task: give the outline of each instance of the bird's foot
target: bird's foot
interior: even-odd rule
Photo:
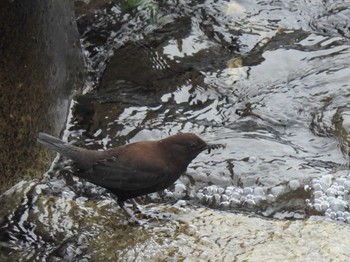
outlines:
[[[136,209],[136,212],[134,212],[130,209],[125,206],[124,202],[120,201],[118,201],[118,203],[121,208],[127,216],[128,218],[128,223],[132,225],[143,225],[148,222],[155,221],[168,220],[171,216],[171,215],[161,212],[160,213],[156,211],[155,212],[148,209],[144,209],[138,205],[138,204],[134,199],[130,199],[133,205],[133,209]]]
[[[136,209],[141,212],[141,211],[137,202],[133,197],[132,199],[130,199],[131,202],[133,206],[133,209]]]
[[[121,207],[123,211],[124,211],[128,218],[128,223],[132,225],[140,225],[144,224],[144,222],[135,217],[135,216],[131,210],[124,206]]]

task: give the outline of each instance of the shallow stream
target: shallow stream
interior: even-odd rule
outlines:
[[[193,132],[206,141],[225,144],[226,148],[199,155],[192,163],[185,174],[170,189],[141,198],[142,210],[154,218],[144,218],[145,226],[130,226],[111,195],[104,190],[72,176],[68,162],[57,158],[43,180],[20,183],[1,196],[3,221],[0,230],[1,251],[3,259],[9,254],[17,261],[197,261],[273,261],[340,261],[350,256],[348,235],[350,219],[349,129],[350,125],[350,66],[350,5],[349,1],[139,1],[133,6],[127,3],[85,4],[77,19],[88,70],[88,77],[83,93],[73,101],[71,113],[64,138],[78,145],[93,149],[104,149],[140,140],[156,140],[178,132]]]

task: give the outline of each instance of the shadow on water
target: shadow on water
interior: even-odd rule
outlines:
[[[140,140],[159,139],[178,132],[194,132],[208,142],[227,144],[226,148],[199,155],[192,163],[186,173],[171,187],[163,192],[152,194],[141,200],[143,213],[158,215],[158,219],[149,219],[145,226],[130,226],[113,199],[106,191],[72,176],[67,164],[60,160],[54,163],[56,170],[50,171],[42,181],[19,184],[1,197],[1,203],[8,207],[1,225],[1,250],[15,255],[18,260],[77,261],[124,260],[128,258],[165,260],[171,257],[180,260],[187,257],[213,259],[219,253],[222,260],[253,258],[262,261],[269,255],[300,258],[306,253],[305,246],[317,245],[321,227],[328,231],[329,241],[324,243],[332,252],[313,254],[322,258],[340,259],[349,255],[345,252],[336,253],[331,241],[349,231],[346,224],[330,222],[315,215],[349,223],[350,178],[348,174],[349,142],[348,138],[349,116],[348,98],[350,94],[348,81],[350,56],[348,24],[344,18],[348,11],[345,4],[297,1],[249,1],[239,4],[228,1],[186,2],[163,1],[136,8],[108,3],[98,10],[81,11],[78,21],[89,73],[84,96],[76,97],[65,137],[77,145],[93,149],[104,149]],[[283,254],[287,244],[296,248]]]

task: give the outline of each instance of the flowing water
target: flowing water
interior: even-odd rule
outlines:
[[[350,3],[346,1],[253,1],[141,1],[99,4],[97,9],[82,12],[77,19],[88,70],[88,77],[83,94],[76,97],[64,137],[78,145],[93,149],[104,149],[135,141],[159,139],[178,132],[194,132],[206,141],[225,144],[226,148],[200,154],[192,163],[185,174],[170,189],[139,199],[143,204],[142,211],[150,216],[144,226],[130,226],[111,196],[104,190],[72,176],[67,162],[58,158],[42,181],[23,182],[1,196],[3,220],[1,227],[1,251],[11,253],[16,261],[116,261],[153,260],[157,261],[234,260],[263,261],[272,256],[276,260],[305,258],[307,252],[319,261],[340,260],[350,255],[342,245],[335,246],[335,242],[344,240],[344,234],[349,232],[350,212],[349,138],[350,116],[349,98],[350,52]],[[318,252],[318,245],[325,245],[330,251],[326,253]],[[287,245],[294,245],[295,249],[287,249]],[[319,237],[327,239],[320,244]]]

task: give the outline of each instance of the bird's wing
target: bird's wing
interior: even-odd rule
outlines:
[[[156,165],[153,162],[152,165],[143,166],[142,170],[126,167],[119,162],[117,158],[113,158],[109,159],[103,160],[97,162],[92,168],[86,171],[79,175],[79,176],[84,178],[93,183],[106,188],[120,189],[125,191],[142,189],[156,185],[163,177],[167,172],[166,168],[164,166]]]

